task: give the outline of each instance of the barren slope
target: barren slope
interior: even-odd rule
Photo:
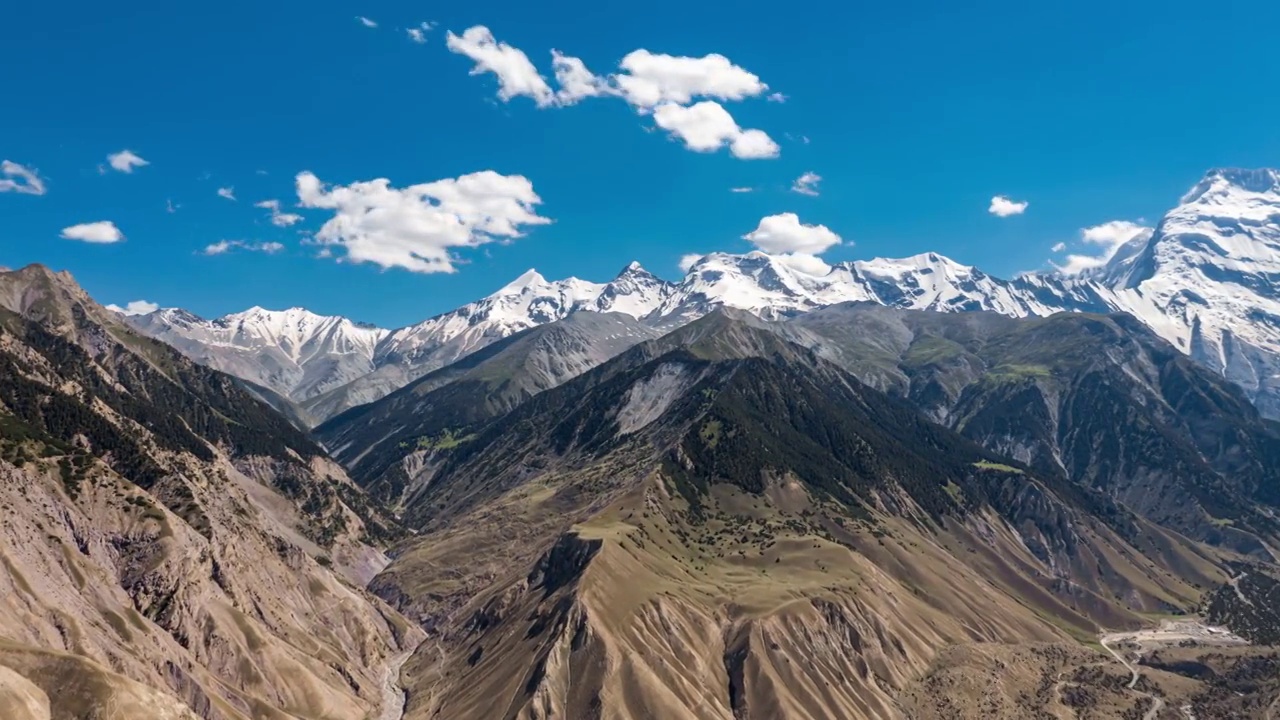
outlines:
[[[419,635],[400,615],[361,587],[386,561],[376,546],[396,530],[316,446],[227,377],[195,365],[163,345],[134,334],[88,298],[70,279],[35,266],[0,277],[0,449],[0,664],[6,701],[39,718],[46,701],[54,718],[202,717],[207,718],[322,718],[361,720],[378,709],[387,658]]]

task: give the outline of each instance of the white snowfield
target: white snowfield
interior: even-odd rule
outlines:
[[[1212,170],[1153,228],[1118,249],[1108,263],[1071,277],[1053,271],[1004,280],[934,253],[824,265],[761,252],[704,255],[678,283],[665,282],[633,262],[608,284],[571,278],[550,282],[532,269],[490,296],[409,327],[387,331],[295,308],[277,312],[255,309],[207,321],[180,310],[166,309],[130,319],[144,331],[170,343],[199,361],[323,410],[324,415],[376,398],[499,339],[580,311],[621,312],[667,330],[725,306],[773,318],[847,301],[872,302],[895,307],[944,312],[985,310],[1018,317],[1043,316],[1065,311],[1130,313],[1185,353],[1242,387],[1265,416],[1280,417],[1280,170]]]

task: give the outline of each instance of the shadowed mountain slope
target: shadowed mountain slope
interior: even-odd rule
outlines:
[[[61,718],[197,717],[224,720],[297,717],[366,718],[381,706],[383,678],[392,655],[421,636],[397,613],[362,587],[387,561],[377,548],[400,532],[311,440],[243,389],[238,380],[195,364],[161,343],[139,336],[89,299],[68,276],[33,266],[0,275],[0,550],[0,589],[7,608],[0,616],[0,665],[7,686],[25,686],[24,712]]]

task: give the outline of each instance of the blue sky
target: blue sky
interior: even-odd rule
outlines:
[[[845,241],[822,254],[829,261],[936,251],[1003,276],[1047,265],[1058,242],[1082,251],[1081,229],[1116,220],[1153,222],[1210,167],[1280,165],[1280,82],[1271,30],[1280,26],[1280,6],[1270,2],[1040,2],[820,4],[652,2],[641,7],[573,1],[546,7],[505,1],[445,6],[401,2],[8,4],[0,12],[10,59],[1,87],[7,111],[0,118],[0,158],[37,171],[45,193],[0,192],[0,265],[40,262],[71,271],[104,304],[143,299],[212,316],[253,306],[299,306],[391,326],[410,323],[487,294],[531,266],[548,276],[606,280],[632,259],[671,279],[684,253],[751,250],[743,238],[766,216],[795,212],[803,224],[826,226]],[[527,178],[542,203],[525,208],[552,223],[515,225],[524,235],[453,251],[452,274],[334,260],[352,249],[337,227],[335,244],[302,243],[343,210],[299,205],[294,176],[310,171],[326,186],[312,205],[335,197],[326,189],[383,177],[396,189],[486,171]],[[446,36],[478,25],[525,54],[555,91],[551,49],[579,58],[600,77],[620,72],[619,62],[635,50],[694,59],[717,53],[769,88],[740,99],[698,95],[669,109],[713,99],[744,129],[760,129],[778,145],[777,158],[740,159],[729,148],[697,153],[656,125],[659,110],[614,95],[540,108],[533,97],[497,98],[498,78],[447,47]],[[59,237],[65,227],[109,220],[126,236],[120,243],[91,243]],[[384,236],[363,240],[362,256],[388,262],[398,231],[383,226]],[[256,203],[271,198],[304,220],[279,228]],[[1023,214],[1000,218],[987,211],[995,194],[1030,203]],[[99,166],[125,148],[148,162],[127,173]],[[807,171],[822,176],[817,197],[790,192],[792,181]],[[436,24],[417,44],[404,31],[425,21]],[[201,252],[222,240],[243,243],[215,256]],[[234,201],[216,195],[219,188],[233,188]]]

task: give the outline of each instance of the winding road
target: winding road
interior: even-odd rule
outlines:
[[[1100,639],[1101,645],[1133,674],[1127,687],[1140,696],[1151,698],[1153,702],[1152,707],[1143,715],[1143,720],[1156,720],[1159,713],[1165,706],[1165,701],[1161,696],[1136,689],[1136,685],[1140,678],[1140,672],[1136,666],[1132,664],[1119,652],[1108,644],[1122,638],[1105,636]]]

